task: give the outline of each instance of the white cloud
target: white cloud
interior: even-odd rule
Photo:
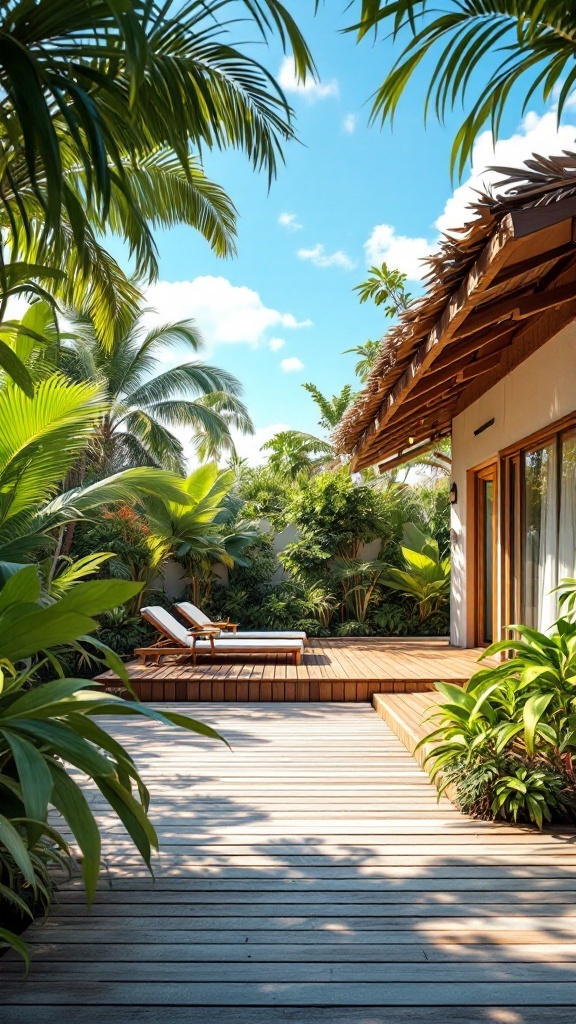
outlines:
[[[255,347],[263,342],[268,331],[275,328],[296,329],[311,326],[311,320],[298,321],[292,313],[280,311],[265,305],[258,292],[245,286],[236,286],[224,277],[202,276],[189,281],[170,282],[160,281],[150,286],[146,292],[146,303],[154,312],[147,315],[147,323],[155,324],[188,318],[194,319],[205,338],[209,350],[222,343],[245,343]]]
[[[474,199],[475,191],[488,189],[502,180],[502,174],[488,169],[491,165],[519,168],[535,153],[545,156],[560,154],[564,150],[573,150],[576,136],[576,123],[564,124],[558,129],[556,109],[552,108],[543,115],[529,112],[513,135],[499,141],[493,146],[491,133],[488,129],[479,136],[473,150],[471,174],[446,202],[443,211],[433,225],[439,233],[449,233],[462,226],[472,218],[467,206]],[[396,268],[407,274],[409,280],[418,281],[423,277],[426,269],[421,261],[434,250],[439,239],[398,235],[392,225],[382,224],[374,227],[364,247],[368,263],[381,263],[384,259],[392,268]]]
[[[354,261],[349,258],[342,250],[338,250],[331,254],[326,254],[324,244],[319,243],[310,249],[300,248],[297,253],[298,258],[304,261],[310,261],[316,266],[324,268],[334,266],[338,266],[347,269],[352,269],[355,265]]]
[[[298,94],[304,97],[310,102],[339,96],[339,88],[337,80],[333,79],[327,82],[314,81],[309,75],[305,83],[297,79],[294,67],[294,59],[287,55],[283,60],[278,75],[278,83],[285,92]]]
[[[278,216],[278,223],[290,231],[299,231],[303,226],[298,220],[296,214],[284,212]]]
[[[486,188],[502,179],[502,175],[497,172],[486,170],[490,166],[519,167],[535,153],[545,156],[559,155],[563,150],[573,150],[576,136],[576,125],[567,123],[557,127],[557,109],[553,108],[540,116],[533,112],[528,113],[515,133],[509,138],[501,139],[493,146],[491,133],[488,129],[479,136],[473,150],[471,175],[446,202],[443,212],[434,224],[440,232],[453,230],[470,219],[470,213],[465,207],[473,198],[473,190]]]
[[[280,366],[283,372],[287,373],[300,371],[305,368],[303,362],[297,357],[288,357],[281,360]]]
[[[345,116],[343,120],[342,125],[344,131],[349,134],[354,134],[357,124],[357,117],[354,113],[350,113]]]
[[[422,237],[413,238],[397,234],[393,226],[388,224],[381,224],[374,227],[364,246],[368,265],[379,265],[385,260],[390,268],[397,269],[406,274],[409,280],[418,280],[423,276],[422,259],[429,255],[433,247],[431,243]]]
[[[263,464],[267,459],[268,453],[260,450],[265,443],[278,433],[290,429],[290,424],[279,422],[260,427],[256,427],[254,435],[249,436],[245,436],[233,430],[232,434],[236,450],[240,457],[248,459],[248,465],[255,466]]]
[[[269,339],[268,344],[269,348],[274,352],[275,352],[282,348],[285,344],[285,340],[279,337],[273,337]]]

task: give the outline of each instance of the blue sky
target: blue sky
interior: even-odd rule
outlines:
[[[386,259],[411,275],[411,291],[419,291],[420,258],[434,243],[439,227],[460,222],[466,195],[462,187],[445,211],[452,189],[449,176],[449,152],[458,116],[442,128],[433,121],[424,131],[422,115],[425,72],[415,81],[400,108],[394,130],[368,127],[370,97],[392,61],[392,43],[356,45],[354,38],[338,32],[351,18],[345,13],[346,0],[329,0],[314,19],[311,1],[288,4],[305,31],[321,76],[321,85],[294,92],[293,77],[279,50],[258,50],[259,59],[284,83],[296,115],[299,140],[285,147],[286,164],[268,192],[266,176],[254,172],[245,157],[235,152],[206,154],[206,171],[228,190],[239,211],[238,256],[232,260],[217,260],[200,236],[186,227],[157,235],[160,254],[160,282],[149,291],[148,300],[158,308],[161,320],[193,316],[206,337],[208,359],[236,374],[244,384],[246,401],[258,429],[256,439],[238,445],[254,462],[259,445],[282,425],[317,433],[315,406],[300,384],[310,380],[330,395],[353,378],[354,357],[341,355],[344,349],[382,335],[387,323],[375,307],[360,305],[352,287],[364,278],[370,259]],[[534,149],[557,151],[554,114],[537,109],[519,128],[517,107],[505,123],[498,159],[516,163]],[[474,155],[475,172],[491,159],[489,138],[482,138]],[[571,145],[576,129],[571,123],[562,129],[562,145]]]

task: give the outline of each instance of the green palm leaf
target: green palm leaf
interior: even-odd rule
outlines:
[[[371,118],[384,122],[393,118],[408,84],[429,58],[435,57],[425,97],[425,114],[431,107],[442,122],[447,111],[464,101],[470,111],[458,131],[452,149],[452,167],[462,173],[471,154],[474,142],[486,123],[490,123],[494,140],[498,137],[503,113],[520,86],[524,109],[537,91],[545,102],[558,90],[558,120],[576,83],[574,60],[576,53],[576,17],[573,6],[557,0],[526,0],[461,0],[436,8],[426,0],[360,0],[360,19],[348,30],[355,31],[360,39],[372,30],[390,29],[393,36],[410,36],[398,58],[375,95]],[[486,77],[476,98],[470,105],[468,95],[478,63],[489,54],[498,55],[497,68]]]

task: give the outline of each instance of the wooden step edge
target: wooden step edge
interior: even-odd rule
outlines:
[[[436,743],[423,744],[418,750],[415,749],[422,737],[435,728],[433,723],[423,720],[419,729],[415,729],[403,716],[401,707],[393,694],[383,694],[375,693],[372,700],[373,706],[378,715],[382,718],[404,745],[422,768],[429,775],[433,764],[432,760],[426,760],[428,754],[434,750]],[[451,785],[444,789],[443,793],[452,803],[456,805],[456,789]],[[444,777],[439,772],[434,781],[435,787],[440,788]],[[405,694],[402,699],[405,703],[410,700],[410,694]],[[432,697],[429,702],[430,708],[438,702]],[[418,701],[419,709],[422,701]]]

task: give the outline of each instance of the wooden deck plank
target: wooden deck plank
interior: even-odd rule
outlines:
[[[99,1024],[219,1024],[224,1014],[234,1024],[464,1024],[479,1022],[571,1024],[576,1017],[576,850],[573,833],[561,828],[543,834],[467,819],[437,795],[424,772],[368,703],[277,703],[273,688],[309,686],[307,679],[263,679],[255,666],[241,685],[270,688],[270,703],[175,703],[170,706],[219,728],[233,746],[233,754],[206,739],[171,731],[159,723],[124,720],[105,724],[131,750],[152,794],[152,815],[163,849],[152,880],[94,788],[84,790],[103,829],[107,870],[100,883],[92,911],[87,911],[78,878],[62,883],[58,905],[46,924],[34,926],[26,933],[34,954],[30,980],[22,984],[19,960],[10,952],[0,961],[3,1019],[9,1024],[60,1024],[64,1013]],[[427,694],[396,694],[397,706],[414,729],[429,699]],[[208,674],[208,685],[225,692],[231,681]],[[340,678],[341,688],[358,687],[358,680]]]
[[[213,661],[203,658],[196,667],[171,657],[160,666],[145,666],[136,662],[127,665],[131,681],[142,699],[181,700],[184,689],[172,684],[185,682],[198,683],[200,688],[190,687],[191,699],[209,700],[250,701],[368,701],[375,692],[401,692],[428,689],[436,680],[444,678],[463,683],[476,669],[480,649],[464,650],[452,647],[442,638],[322,638],[309,641],[301,666],[294,666],[282,656],[255,657],[243,662],[239,656]],[[97,680],[117,688],[120,680],[110,672],[105,672]]]

